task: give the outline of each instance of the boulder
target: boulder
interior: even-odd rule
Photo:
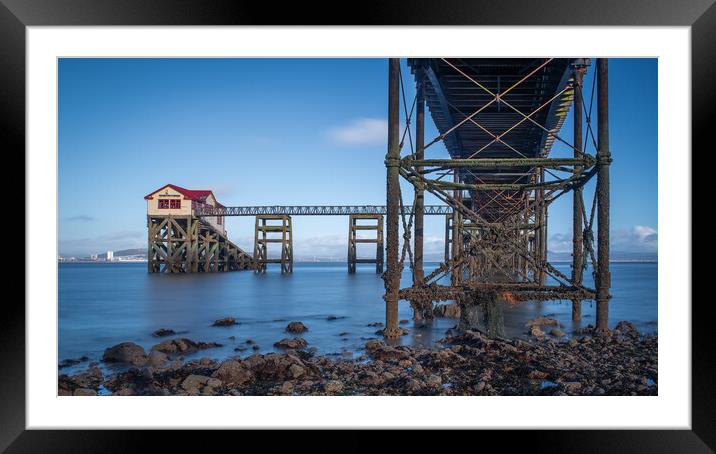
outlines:
[[[555,319],[547,317],[540,316],[528,321],[525,326],[529,328],[535,326],[559,326],[559,322]]]
[[[151,350],[149,354],[147,359],[147,363],[152,366],[159,366],[163,364],[169,360],[166,354],[160,351],[156,350]]]
[[[577,393],[580,390],[582,386],[580,382],[565,382],[561,384],[563,388],[566,393],[571,394]]]
[[[456,303],[451,303],[447,304],[440,304],[436,306],[433,310],[433,314],[437,317],[450,318],[460,318],[461,314],[461,310],[460,306]]]
[[[221,385],[221,381],[215,381],[209,382],[212,380],[216,380],[211,377],[195,374],[191,374],[184,379],[180,386],[189,394],[198,394],[200,390],[206,386],[211,386],[209,383]]]
[[[253,380],[253,374],[247,366],[238,361],[232,360],[225,360],[220,366],[212,375],[212,377],[220,379],[224,383],[228,385],[240,386]]]
[[[340,393],[343,389],[343,383],[337,380],[330,380],[325,383],[324,388],[326,394],[335,394]]]
[[[299,349],[304,348],[309,344],[302,338],[285,338],[273,344],[275,347],[285,349]]]
[[[615,331],[617,331],[623,335],[630,338],[635,339],[639,339],[640,335],[637,329],[631,322],[627,321],[619,321],[615,327]]]
[[[228,317],[214,321],[212,325],[210,326],[220,327],[237,325],[238,323],[235,318],[231,317]]]
[[[288,324],[285,330],[285,331],[290,333],[299,334],[308,331],[308,329],[302,322],[298,321],[293,321]]]
[[[73,395],[76,396],[96,396],[97,394],[98,393],[94,390],[85,388],[79,388],[74,391]]]
[[[563,331],[558,328],[552,328],[554,329],[550,330],[550,335],[554,336],[555,337],[563,337],[566,335]]]
[[[161,328],[157,330],[152,333],[152,336],[157,337],[162,337],[176,334],[174,330]]]
[[[528,378],[534,380],[541,380],[547,378],[548,374],[544,372],[537,370],[533,370],[528,373]]]
[[[131,364],[137,366],[141,366],[146,363],[147,357],[144,348],[132,342],[124,342],[106,349],[103,355],[103,360],[106,362],[115,362]]]
[[[545,334],[539,327],[540,326],[532,326],[530,329],[529,334],[534,337],[540,338],[544,338]]]
[[[77,359],[66,359],[60,362],[58,366],[59,370],[60,369],[72,366],[88,360],[89,359],[87,356],[83,356]]]
[[[305,374],[306,372],[305,368],[297,364],[291,364],[293,365],[289,366],[288,370],[292,378],[299,378]]]
[[[165,341],[152,347],[151,349],[165,353],[189,353],[205,349],[216,347],[220,347],[222,345],[213,342],[209,343],[197,342],[184,338],[174,339]]]
[[[409,353],[403,350],[389,346],[385,342],[375,339],[366,342],[365,347],[370,356],[375,359],[383,361],[386,360],[395,360],[399,361],[409,357]]]
[[[294,388],[294,384],[289,381],[285,381],[281,387],[281,393],[284,394],[290,394],[293,392]]]

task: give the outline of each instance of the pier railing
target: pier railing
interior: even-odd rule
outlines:
[[[195,209],[195,216],[242,216],[275,215],[303,216],[320,215],[386,215],[387,207],[383,205],[346,205],[302,206],[248,206],[218,207],[202,204]],[[452,213],[452,207],[445,205],[425,205],[423,211],[424,215],[446,215]],[[405,206],[401,212],[406,215],[411,215],[413,211],[413,206]]]

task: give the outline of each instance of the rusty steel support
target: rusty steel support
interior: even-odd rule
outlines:
[[[611,282],[609,264],[610,193],[609,170],[612,159],[609,147],[608,84],[608,59],[598,58],[597,64],[598,132],[598,145],[597,160],[598,164],[597,183],[597,219],[598,223],[597,248],[596,300],[597,304],[597,312],[596,331],[602,333],[608,331],[609,300],[610,296],[609,291]]]
[[[543,193],[542,198],[542,204],[541,208],[542,212],[541,235],[542,240],[541,245],[542,249],[540,253],[542,264],[540,271],[540,279],[539,281],[540,285],[545,285],[546,275],[545,265],[548,259],[547,255],[548,251],[548,207],[551,197]],[[545,168],[540,168],[540,178],[544,183],[545,177]]]
[[[583,251],[583,232],[582,205],[583,189],[580,185],[573,190],[573,242],[572,281],[581,285],[583,280],[583,266],[584,262]],[[573,116],[573,130],[574,158],[580,158],[582,153],[582,118],[583,114],[582,95],[582,89],[583,77],[585,70],[585,66],[576,66],[574,72],[574,93]],[[578,299],[572,299],[572,321],[581,321],[581,307],[582,301]],[[575,174],[581,174],[583,167],[575,166]]]
[[[535,262],[534,278],[538,283],[542,284],[544,279],[542,250],[543,252],[543,243],[544,239],[542,226],[544,222],[544,212],[543,208],[544,198],[544,189],[539,189],[535,191],[536,205],[535,203],[536,219],[537,226],[535,234],[534,254]],[[544,173],[538,170],[535,175],[536,180],[541,183],[543,180]]]
[[[414,186],[415,207],[414,212],[414,245],[413,249],[414,255],[413,283],[416,287],[422,285],[424,278],[423,256],[424,252],[424,189],[422,184],[418,184]],[[424,154],[425,114],[424,109],[425,105],[424,92],[424,70],[420,69],[417,73],[416,111],[415,152],[416,159],[424,159]],[[416,167],[417,172],[423,169],[421,167]]]
[[[400,100],[400,59],[391,57],[388,61],[389,68],[388,87],[388,148],[385,163],[387,170],[387,201],[386,236],[387,244],[386,255],[387,270],[384,274],[386,313],[384,336],[388,338],[396,338],[400,336],[398,325],[398,295],[400,284],[399,246],[399,206],[400,188],[399,184],[400,150],[399,142],[400,138],[399,116]]]
[[[462,243],[462,232],[461,228],[462,222],[462,218],[459,210],[455,209],[453,213],[452,228],[452,241],[451,245],[452,249],[451,253],[451,257],[457,257],[461,255]],[[451,281],[452,285],[457,285],[460,283],[462,276],[462,266],[456,265],[453,269],[451,275]],[[456,201],[461,202],[461,191],[457,189],[453,191],[453,196]],[[454,170],[453,178],[455,183],[459,183],[460,178],[458,170]]]

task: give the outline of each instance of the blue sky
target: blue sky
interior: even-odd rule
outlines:
[[[104,251],[146,246],[146,206],[143,196],[168,182],[193,189],[212,189],[224,205],[300,204],[384,204],[387,101],[387,59],[60,59],[59,64],[59,230],[61,255],[82,255]],[[657,224],[657,59],[610,59],[610,122],[612,155],[612,244],[619,251],[656,252]],[[343,217],[295,217],[294,226],[296,257],[327,256],[344,257],[347,246],[347,219]],[[550,251],[570,250],[571,196],[564,196],[550,210]],[[254,218],[230,218],[227,224],[230,237],[246,250],[252,250]],[[437,252],[442,248],[443,218],[429,216],[426,225],[426,250]],[[403,60],[403,73],[408,98],[412,99],[415,85]],[[428,149],[428,157],[447,157],[444,147],[439,144]],[[569,115],[560,135],[571,142],[572,119]],[[591,67],[585,79],[585,97],[590,94],[593,71]],[[426,135],[429,142],[438,132],[429,120]],[[553,156],[570,154],[566,147],[555,145]],[[426,203],[438,203],[429,196]],[[404,192],[412,192],[404,182]]]

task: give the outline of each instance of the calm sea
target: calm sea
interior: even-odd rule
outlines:
[[[277,268],[270,268],[266,275],[247,272],[172,275],[148,274],[144,263],[59,264],[59,360],[88,356],[92,361],[101,358],[104,349],[119,342],[132,341],[148,349],[160,341],[150,334],[158,328],[174,329],[179,337],[221,343],[223,347],[201,352],[197,355],[221,358],[236,355],[246,356],[255,352],[250,349],[239,353],[233,350],[252,338],[261,348],[259,352],[273,351],[273,343],[288,336],[284,331],[288,321],[301,320],[310,330],[302,336],[320,353],[346,355],[351,352],[357,356],[366,339],[375,337],[376,327],[368,327],[370,323],[384,321],[383,282],[370,265],[359,267],[356,274],[348,274],[346,264],[334,263],[296,263],[292,275],[281,275]],[[621,320],[630,320],[643,332],[657,332],[657,263],[612,263],[612,298],[610,309],[610,326]],[[504,317],[508,335],[523,335],[525,321],[539,315],[549,315],[561,321],[567,334],[578,326],[570,321],[571,308],[569,302],[543,302],[504,307]],[[444,337],[446,331],[455,325],[456,320],[436,318],[431,327],[413,329],[412,321],[405,325],[411,332],[400,340],[404,344],[430,344]],[[595,323],[595,303],[583,302],[583,325]],[[231,327],[210,327],[213,320],[233,316],[241,323]],[[408,302],[401,302],[400,319],[411,319],[411,311]],[[569,274],[569,263],[556,264],[562,273]],[[410,285],[410,277],[407,269],[403,276],[403,285]],[[591,272],[587,269],[585,283],[591,285]],[[328,315],[340,317],[336,320],[325,320]],[[438,265],[426,266],[428,271]]]

